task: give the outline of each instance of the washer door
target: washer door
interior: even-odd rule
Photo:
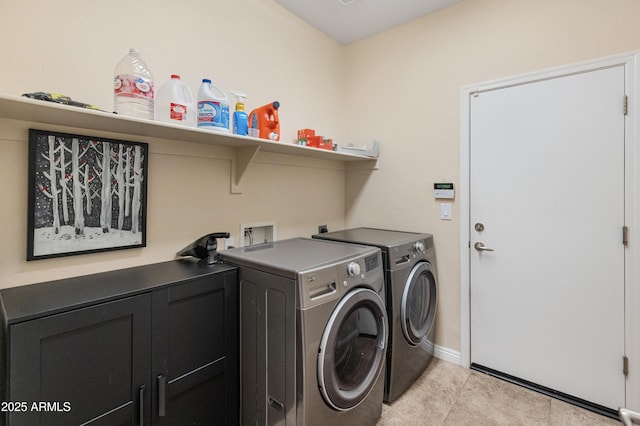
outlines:
[[[404,335],[407,341],[413,346],[418,346],[425,340],[434,323],[436,310],[437,292],[436,280],[430,263],[424,261],[416,264],[409,275],[404,287],[401,305],[401,322]]]
[[[346,294],[340,301],[329,318],[321,339],[318,358],[318,379],[321,392],[326,402],[336,410],[345,411],[355,407],[366,398],[373,388],[384,365],[387,340],[387,320],[384,302],[378,294],[370,289],[359,288]]]

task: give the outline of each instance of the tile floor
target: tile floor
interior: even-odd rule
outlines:
[[[454,426],[461,425],[478,426],[509,425],[587,426],[606,425],[622,425],[618,421],[588,411],[524,388],[435,358],[423,375],[415,382],[413,386],[391,405],[384,405],[381,418],[376,426],[412,426],[443,425]]]

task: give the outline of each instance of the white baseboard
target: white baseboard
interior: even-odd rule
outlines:
[[[435,344],[434,352],[434,356],[439,359],[458,365],[461,365],[461,352],[457,351],[444,347]]]

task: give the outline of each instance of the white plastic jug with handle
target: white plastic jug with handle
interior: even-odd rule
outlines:
[[[207,79],[203,79],[198,93],[197,102],[197,126],[200,128],[224,132],[229,132],[229,101],[227,95],[219,88],[211,84],[211,80]]]
[[[155,106],[155,119],[158,121],[195,127],[196,121],[196,106],[190,89],[186,83],[182,82],[179,75],[173,73],[170,80],[163,85],[157,92]]]

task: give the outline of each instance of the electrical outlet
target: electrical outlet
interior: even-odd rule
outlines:
[[[318,228],[318,233],[327,233],[328,231],[327,225],[319,225]]]

